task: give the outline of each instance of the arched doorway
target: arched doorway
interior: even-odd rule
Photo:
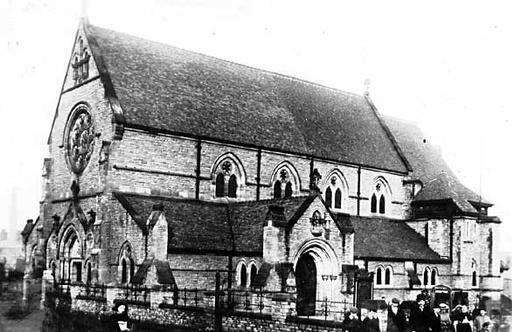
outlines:
[[[298,259],[296,267],[296,276],[297,298],[297,304],[296,309],[298,315],[302,315],[315,316],[315,310],[317,287],[317,270],[314,259],[310,254],[304,254]]]

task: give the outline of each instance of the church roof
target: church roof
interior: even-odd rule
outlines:
[[[404,173],[408,172],[408,165],[368,97],[361,96],[278,74],[242,65],[117,32],[86,24],[85,29],[94,59],[98,66],[108,97],[117,97],[123,110],[123,117],[116,119],[128,127],[160,131],[183,135],[295,153]]]
[[[145,225],[155,206],[162,206],[169,228],[168,252],[187,251],[220,252],[233,252],[261,254],[263,249],[263,229],[269,207],[274,206],[282,207],[287,223],[291,223],[302,214],[303,206],[309,206],[314,196],[306,196],[275,200],[268,200],[231,203],[221,203],[150,196],[131,194],[114,193],[116,197],[140,227],[145,231]]]
[[[420,261],[443,262],[442,258],[427,245],[425,238],[416,232],[402,220],[392,220],[383,218],[367,217],[359,217],[351,216],[351,220],[354,227],[354,258],[357,259],[367,258],[392,260],[415,261]]]
[[[491,205],[490,203],[461,183],[443,158],[440,149],[432,144],[425,136],[419,127],[414,123],[392,117],[386,116],[385,121],[396,140],[413,169],[412,178],[419,180],[423,183],[423,189],[415,196],[414,201],[451,200],[463,212],[476,213],[477,211],[471,203],[478,204]]]

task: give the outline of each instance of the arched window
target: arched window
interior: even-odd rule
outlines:
[[[121,283],[127,283],[127,264],[125,259],[123,257],[122,262],[122,266],[121,279]]]
[[[135,265],[133,259],[130,258],[130,277],[129,281],[131,282],[133,278],[135,270]]]
[[[478,272],[474,271],[472,273],[472,287],[477,287],[477,273]]]
[[[247,274],[246,265],[244,264],[242,264],[240,270],[240,286],[245,287],[247,286]]]
[[[332,206],[332,191],[330,187],[328,187],[325,192],[325,200],[326,204],[330,209]]]
[[[385,214],[385,199],[384,195],[381,195],[379,203],[379,213],[381,214]]]
[[[431,272],[431,280],[430,278],[431,285],[435,286],[437,282],[437,273],[436,269],[433,269]]]
[[[237,180],[235,175],[234,174],[230,176],[228,184],[228,197],[235,198],[237,197]]]
[[[87,264],[86,277],[86,281],[88,284],[91,283],[92,279],[91,262],[88,262]]]
[[[250,270],[250,277],[249,284],[252,286],[256,278],[257,273],[257,269],[255,264],[252,264]]]
[[[385,279],[384,281],[385,285],[390,285],[391,283],[391,272],[392,272],[390,267],[388,267],[387,269],[386,267],[385,274]]]
[[[274,185],[274,198],[277,199],[281,198],[281,182],[278,180],[277,180]]]
[[[423,277],[423,285],[426,286],[429,284],[429,269],[427,266],[424,270]]]
[[[291,182],[288,182],[285,187],[285,196],[283,197],[288,198],[292,197],[293,191]]]
[[[376,271],[376,285],[382,285],[382,268],[380,267],[378,267]]]
[[[371,213],[376,213],[377,211],[377,199],[375,194],[373,194],[371,198]]]
[[[299,193],[301,188],[300,184],[300,180],[297,172],[295,168],[291,163],[287,161],[283,161],[275,167],[270,178],[269,184],[272,188],[274,194],[273,197],[275,199],[292,197],[295,193]]]
[[[339,209],[341,209],[342,203],[342,196],[341,189],[338,188],[335,193],[335,199],[334,208]]]
[[[216,178],[216,197],[223,197],[224,195],[224,175],[221,173],[219,173]]]

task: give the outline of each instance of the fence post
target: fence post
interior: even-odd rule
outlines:
[[[215,295],[214,300],[215,298],[214,320],[215,332],[222,332],[222,315],[220,301],[220,274],[218,270],[215,275]]]

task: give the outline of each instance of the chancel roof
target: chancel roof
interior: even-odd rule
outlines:
[[[341,91],[298,79],[242,65],[98,27],[84,24],[85,31],[108,94],[119,100],[123,113],[122,120],[126,126],[154,130],[297,153],[404,173],[408,171],[407,161],[402,157],[391,136],[367,97]]]
[[[439,148],[433,145],[416,124],[408,121],[386,116],[385,121],[410,164],[413,170],[411,178],[419,180],[423,183],[423,187],[413,201],[451,200],[462,212],[473,213],[477,212],[473,205],[476,204],[492,205],[490,203],[461,183],[444,159]]]

